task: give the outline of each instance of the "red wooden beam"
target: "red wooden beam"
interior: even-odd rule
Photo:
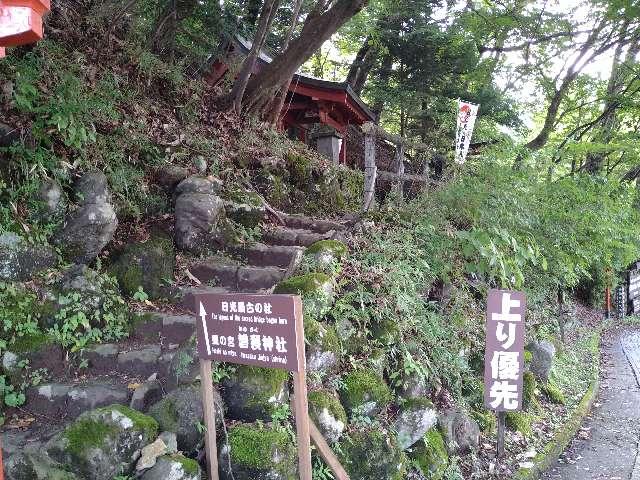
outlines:
[[[6,55],[6,51],[4,47],[0,47],[0,58],[4,58]]]

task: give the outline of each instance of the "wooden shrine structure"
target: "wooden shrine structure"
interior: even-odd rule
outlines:
[[[321,129],[318,137],[318,149],[330,157],[346,163],[346,144],[343,140],[350,125],[362,126],[365,122],[375,122],[375,116],[347,82],[336,82],[319,79],[307,75],[295,74],[288,88],[288,94],[279,118],[278,126],[281,131],[287,131],[290,136],[307,143],[313,125],[320,124],[331,128]],[[208,76],[208,81],[215,85],[222,81],[232,65],[240,63],[250,51],[252,42],[236,35],[223,45],[223,55],[214,61]],[[259,72],[264,66],[272,61],[273,57],[263,49],[259,54],[253,73]]]

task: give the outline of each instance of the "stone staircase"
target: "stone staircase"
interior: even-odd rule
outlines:
[[[346,225],[334,221],[317,219],[296,215],[280,214],[285,225],[269,226],[262,232],[262,243],[257,243],[242,247],[236,247],[228,249],[220,255],[206,259],[190,267],[190,272],[203,284],[212,285],[216,290],[208,290],[204,288],[189,289],[183,293],[194,293],[200,291],[255,293],[269,293],[280,281],[294,273],[302,258],[305,248],[318,241],[339,238],[344,230]]]
[[[150,402],[180,383],[175,374],[176,369],[183,368],[196,375],[197,369],[194,360],[194,346],[184,344],[195,332],[195,316],[179,308],[172,311],[158,311],[147,314],[145,320],[136,325],[126,342],[98,345],[87,349],[82,355],[83,369],[66,368],[66,374],[57,376],[57,382],[41,384],[27,392],[27,403],[22,409],[53,421],[70,420],[87,410],[115,403],[128,404],[137,409],[144,410]],[[295,272],[302,259],[306,247],[320,240],[341,239],[347,226],[338,222],[295,215],[281,214],[284,225],[265,226],[260,243],[231,248],[193,264],[188,270],[202,285],[180,287],[179,297],[195,293],[270,293],[278,283]],[[55,352],[48,352],[45,358],[32,360],[32,366],[49,363],[58,356],[57,362],[65,362],[62,349]],[[146,387],[141,395],[140,384]]]

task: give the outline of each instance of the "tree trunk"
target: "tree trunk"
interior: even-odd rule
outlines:
[[[615,54],[607,89],[607,95],[604,107],[603,115],[600,121],[600,127],[594,136],[592,142],[606,144],[610,143],[619,124],[617,112],[620,106],[620,97],[635,70],[634,66],[636,57],[640,51],[640,38],[636,38],[629,48],[623,61],[622,56],[623,45],[618,45]],[[588,154],[585,163],[585,170],[591,174],[596,174],[601,171],[607,154],[603,152],[593,152]]]
[[[244,95],[252,72],[261,49],[264,44],[266,36],[274,17],[279,4],[279,0],[265,0],[261,13],[258,28],[255,35],[250,52],[243,62],[240,72],[234,83],[231,95],[233,102],[233,107],[236,113],[240,114]]]
[[[293,76],[287,79],[280,87],[278,92],[274,100],[271,105],[267,118],[269,123],[276,125],[277,123],[285,101],[289,86],[293,78]],[[291,24],[282,47],[282,51],[284,51],[288,48],[298,23],[302,1],[303,0],[296,0],[296,1],[292,15]]]
[[[383,59],[381,68],[380,79],[380,83],[384,88],[388,85],[391,77],[393,62],[393,55],[387,54]],[[384,102],[382,98],[378,98],[371,109],[374,114],[376,123],[380,122],[381,115],[384,108]]]
[[[361,94],[368,77],[375,64],[378,50],[371,45],[371,37],[368,36],[356,55],[356,57],[350,67],[346,80],[357,94]]]
[[[570,87],[587,64],[609,49],[611,45],[601,47],[593,51],[593,49],[606,23],[604,19],[592,32],[581,47],[573,61],[569,67],[566,74],[559,87],[555,89],[546,113],[544,125],[536,137],[525,145],[529,150],[536,151],[542,148],[547,142],[556,122],[561,104]]]
[[[255,113],[259,113],[262,106],[272,97],[279,86],[292,77],[298,68],[327,40],[348,20],[361,10],[366,4],[368,0],[338,0],[327,12],[321,13],[324,2],[320,2],[316,9],[308,15],[299,36],[293,40],[287,49],[279,55],[259,73],[250,78],[246,87],[244,102],[247,109]]]

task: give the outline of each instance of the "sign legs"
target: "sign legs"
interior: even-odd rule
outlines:
[[[212,378],[212,364],[210,360],[200,360],[200,373],[202,396],[204,411],[204,419],[206,428],[205,435],[205,448],[207,456],[208,478],[211,480],[219,480],[218,462],[216,436],[216,428],[214,394]]]
[[[299,476],[300,480],[312,480],[312,466],[310,440],[310,430],[308,414],[308,405],[305,369],[293,373],[294,379],[294,407],[296,427],[297,437],[297,443],[299,458]]]
[[[505,451],[505,430],[506,412],[497,412],[497,459],[504,457]]]

